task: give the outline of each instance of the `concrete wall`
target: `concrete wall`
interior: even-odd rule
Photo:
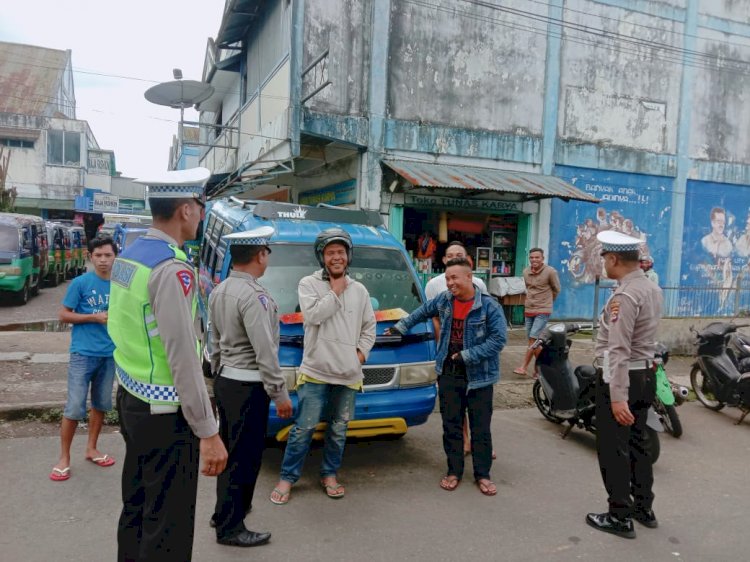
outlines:
[[[602,32],[586,33],[572,26],[564,30],[562,46],[558,133],[562,139],[618,146],[661,153],[674,153],[676,149],[677,123],[680,92],[681,64],[667,49],[646,47],[613,40],[618,34],[646,42],[680,48],[684,24],[664,18],[604,5],[593,0],[566,0],[564,18],[574,26],[585,26]]]
[[[391,25],[388,96],[390,117],[412,121],[447,124],[458,127],[540,136],[542,132],[546,40],[544,36],[518,30],[518,17],[493,9],[451,0],[435,0],[432,7],[397,1],[393,2]],[[503,6],[538,12],[547,12],[542,5],[519,0],[501,2]]]
[[[370,51],[371,0],[361,0],[354,2],[347,0],[305,1],[303,69],[307,68],[316,58],[328,49],[330,54],[303,78],[303,97],[328,79],[333,83],[306,102],[305,106],[317,111],[346,115],[360,115],[365,113],[367,99]]]

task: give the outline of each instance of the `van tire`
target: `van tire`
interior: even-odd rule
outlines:
[[[37,278],[37,283],[33,286],[35,287],[31,288],[30,293],[33,296],[38,296],[40,292],[42,281],[41,277],[39,275]]]
[[[17,304],[22,305],[27,305],[29,298],[29,281],[27,280],[24,284],[23,288],[19,291],[15,293],[15,299]]]

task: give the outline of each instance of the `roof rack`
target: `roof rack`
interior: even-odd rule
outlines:
[[[256,201],[254,202],[242,202],[255,204],[252,214],[259,218],[270,220],[286,219],[291,220],[308,220],[337,223],[354,224],[376,227],[383,226],[382,219],[377,211],[358,209],[346,209],[324,204],[316,206],[310,206],[270,201]]]

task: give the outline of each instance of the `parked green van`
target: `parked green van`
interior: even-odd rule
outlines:
[[[46,225],[48,244],[48,266],[45,278],[47,285],[54,287],[65,281],[66,277],[66,264],[63,226],[57,223],[46,221]]]
[[[88,256],[88,247],[87,240],[84,228],[79,225],[68,225],[67,227],[70,239],[71,253],[71,259],[68,268],[68,275],[71,279],[80,275],[86,272],[86,260]]]
[[[41,286],[42,278],[48,267],[47,234],[44,222],[40,217],[8,213],[0,213],[0,292],[12,294],[16,301],[20,304],[27,304],[30,295],[37,295]]]

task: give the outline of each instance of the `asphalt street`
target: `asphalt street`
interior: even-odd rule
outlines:
[[[340,477],[348,490],[344,500],[329,500],[317,484],[316,469],[322,455],[315,449],[287,507],[271,505],[267,497],[277,479],[282,453],[280,449],[267,450],[248,527],[272,531],[271,544],[248,551],[217,545],[208,523],[215,497],[213,479],[200,478],[193,560],[308,560],[312,561],[473,560],[595,560],[714,561],[746,559],[750,540],[747,531],[748,504],[747,461],[750,456],[750,421],[736,427],[737,410],[714,413],[693,402],[678,409],[686,430],[681,440],[662,436],[662,456],[655,468],[656,511],[661,525],[656,531],[637,526],[637,540],[625,540],[593,530],[584,523],[585,513],[605,509],[605,495],[597,467],[593,436],[577,429],[565,442],[559,438],[560,427],[544,420],[535,409],[494,411],[493,440],[499,457],[492,470],[500,492],[493,498],[482,496],[472,482],[469,460],[466,477],[455,492],[442,491],[437,485],[445,466],[437,414],[400,440],[349,443]],[[71,480],[59,484],[46,478],[59,453],[57,437],[0,439],[0,476],[3,482],[3,500],[0,506],[0,550],[3,560],[37,562],[61,559],[96,562],[115,559],[121,461],[111,468],[100,468],[83,460],[84,438],[74,440]],[[123,444],[119,434],[102,435],[100,449],[122,461]]]

